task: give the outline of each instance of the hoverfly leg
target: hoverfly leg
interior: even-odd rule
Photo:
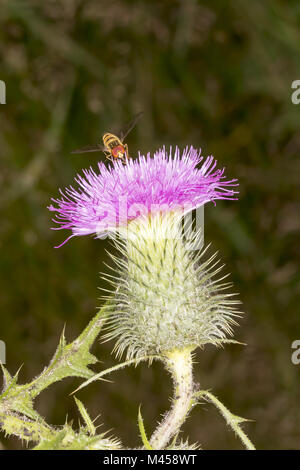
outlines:
[[[128,147],[128,144],[124,144],[125,152],[125,160],[124,162],[127,162],[125,161],[131,159],[130,158]]]

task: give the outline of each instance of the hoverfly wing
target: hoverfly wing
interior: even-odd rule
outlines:
[[[102,153],[105,149],[104,147],[99,144],[96,145],[88,146],[83,147],[79,149],[77,149],[71,152],[73,154],[79,154],[84,153],[97,152],[102,151]]]
[[[124,140],[130,132],[135,126],[137,122],[141,117],[143,114],[143,112],[140,112],[133,118],[127,126],[125,130],[126,131],[121,132],[120,137],[120,138],[123,142]]]

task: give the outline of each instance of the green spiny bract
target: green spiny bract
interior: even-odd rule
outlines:
[[[109,323],[107,338],[117,338],[115,349],[120,356],[127,349],[127,358],[137,357],[145,355],[162,355],[173,350],[194,349],[207,343],[219,345],[226,341],[226,335],[231,335],[236,312],[234,305],[240,302],[229,299],[234,294],[225,294],[222,292],[230,286],[212,278],[222,269],[215,260],[216,254],[208,260],[201,261],[205,250],[199,252],[191,251],[190,246],[200,242],[199,234],[187,242],[183,239],[178,219],[171,214],[162,216],[158,214],[154,217],[132,222],[129,226],[126,237],[116,240],[116,246],[123,256],[121,259],[112,256],[116,264],[117,275],[110,278],[115,287],[114,296],[114,306]]]
[[[41,440],[34,450],[121,450],[121,443],[115,438],[108,438],[105,433],[98,435],[90,435],[85,428],[81,428],[78,432],[75,432],[70,425],[66,424],[62,429],[57,429],[50,438]]]
[[[201,448],[199,444],[198,443],[190,444],[189,444],[188,440],[184,441],[182,438],[179,442],[172,443],[166,450],[201,450]]]

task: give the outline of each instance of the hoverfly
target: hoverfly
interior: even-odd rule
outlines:
[[[123,142],[129,133],[135,126],[138,120],[139,120],[143,113],[139,112],[128,125],[125,131],[121,132],[120,137],[117,136],[111,133],[105,133],[102,138],[104,145],[98,144],[91,146],[87,146],[73,151],[70,153],[75,154],[93,152],[101,151],[105,154],[107,159],[111,161],[114,161],[120,158],[124,163],[130,158],[128,150],[128,145]]]

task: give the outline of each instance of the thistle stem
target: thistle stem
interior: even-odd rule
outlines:
[[[179,351],[175,351],[166,355],[165,363],[167,368],[171,373],[174,384],[174,394],[171,408],[162,422],[158,426],[150,440],[150,444],[153,449],[162,449],[166,447],[172,437],[178,433],[187,416],[190,409],[194,391],[192,371],[192,359],[190,349]]]

